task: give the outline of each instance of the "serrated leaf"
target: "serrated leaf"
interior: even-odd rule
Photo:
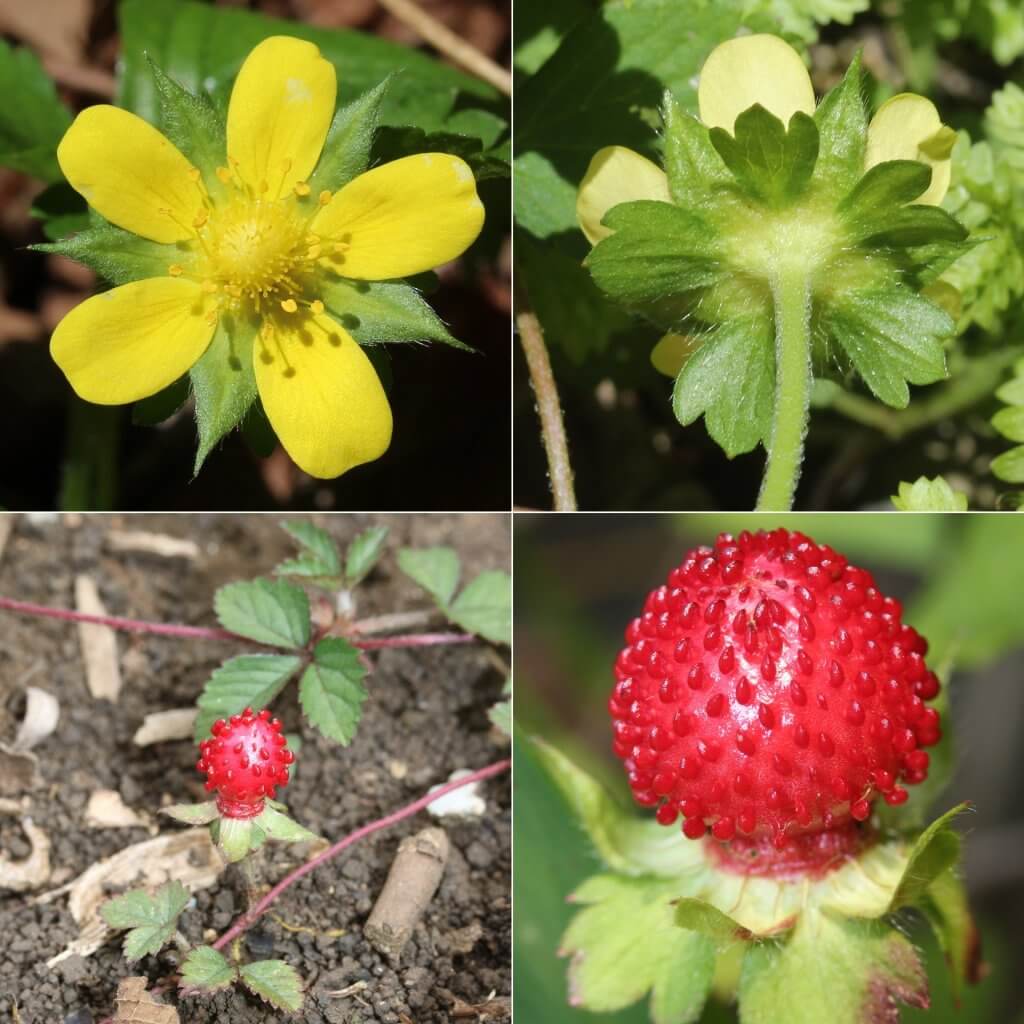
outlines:
[[[952,333],[954,325],[946,313],[905,287],[894,285],[871,290],[849,291],[834,294],[825,314],[831,332],[877,398],[893,407],[905,408],[909,401],[907,383],[926,384],[945,378],[946,370],[942,340]]]
[[[367,169],[375,134],[380,118],[381,106],[392,79],[390,75],[380,83],[347,105],[339,108],[334,115],[319,161],[309,181],[311,199],[318,196],[322,190],[336,191]]]
[[[354,586],[366,577],[380,559],[389,530],[389,527],[371,527],[358,534],[350,543],[346,551],[345,572],[345,579],[348,586]]]
[[[587,257],[586,264],[598,287],[611,298],[626,305],[640,306],[699,289],[715,282],[721,272],[714,255],[715,236],[709,225],[696,213],[665,202],[642,200],[618,205],[606,213],[602,223],[615,232],[597,244]]]
[[[890,910],[918,904],[935,879],[955,865],[959,858],[961,841],[959,835],[949,827],[954,818],[968,809],[968,804],[960,804],[931,823],[917,838],[911,851],[899,885],[892,899]]]
[[[751,933],[717,908],[701,899],[686,897],[675,901],[674,920],[677,926],[705,935],[717,943],[744,940],[751,938]]]
[[[867,130],[867,120],[861,88],[862,73],[860,51],[849,66],[841,82],[826,94],[818,105],[813,116],[819,132],[819,153],[814,177],[825,187],[836,189],[853,185],[863,172]]]
[[[228,660],[214,671],[197,701],[199,711],[195,726],[196,743],[206,738],[214,721],[241,713],[247,706],[257,711],[267,706],[281,691],[289,679],[301,666],[301,658],[293,655],[242,655]]]
[[[573,1003],[595,1012],[610,1012],[629,1006],[651,991],[651,1019],[658,1024],[682,1024],[698,1019],[708,994],[716,958],[712,942],[703,935],[676,926],[674,902],[685,887],[685,881],[646,877],[632,878],[604,874],[587,880],[572,894],[571,901],[586,907],[573,918],[561,942],[561,952],[572,957],[569,969],[569,985]]]
[[[160,808],[160,813],[165,814],[183,823],[193,825],[201,825],[209,823],[220,815],[215,800],[196,804],[176,804]]]
[[[711,128],[709,135],[710,141],[743,189],[772,207],[782,207],[802,194],[813,173],[818,154],[819,142],[817,126],[811,117],[800,111],[794,113],[787,128],[782,121],[758,103],[737,117],[732,135],[721,128]]]
[[[266,806],[262,812],[253,819],[255,825],[259,827],[270,839],[286,842],[293,842],[315,840],[320,839],[317,835],[275,808]]]
[[[282,527],[300,546],[300,558],[283,562],[276,567],[275,572],[279,574],[307,577],[325,577],[340,581],[342,576],[341,559],[337,545],[328,533],[308,521],[299,520],[281,523]]]
[[[217,991],[231,985],[237,977],[237,971],[221,953],[209,946],[201,946],[191,949],[182,964],[180,987],[185,988],[196,988],[208,993]]]
[[[370,345],[434,340],[467,351],[473,350],[453,337],[417,289],[408,283],[399,281],[369,282],[348,280],[329,273],[321,275],[320,297],[335,318],[360,344]]]
[[[195,409],[199,440],[193,472],[197,475],[210,452],[231,431],[241,423],[256,400],[257,391],[252,359],[254,342],[259,325],[256,319],[227,313],[219,317],[216,330],[210,344],[202,356],[190,369],[189,376],[195,400]]]
[[[110,927],[117,929],[131,929],[124,939],[124,956],[132,962],[146,955],[158,952],[174,935],[178,917],[190,900],[190,893],[180,882],[172,881],[163,885],[152,894],[143,889],[131,891],[104,903],[99,910],[103,918]]]
[[[240,969],[240,978],[249,989],[265,1001],[280,1009],[294,1012],[301,1008],[303,1001],[302,981],[294,968],[280,960],[267,960],[245,964]]]
[[[441,547],[415,549],[405,547],[399,551],[397,556],[400,569],[418,584],[429,592],[443,609],[447,607],[455,592],[460,574],[460,561],[454,549]]]
[[[310,722],[329,738],[346,746],[352,739],[362,714],[362,705],[368,695],[362,681],[366,674],[366,669],[360,659],[358,650],[342,638],[328,638],[319,642],[314,650],[313,662],[301,676],[299,695],[303,710]]]
[[[35,177],[47,183],[59,182],[63,177],[56,159],[56,148],[71,121],[70,113],[58,98],[54,82],[44,70],[38,57],[27,47],[14,48],[0,38],[0,95],[4,95],[4,102],[0,108],[0,165]]]
[[[752,450],[770,436],[775,394],[775,360],[771,319],[767,316],[746,319],[733,318],[716,328],[687,361],[677,378],[672,399],[675,416],[683,426],[692,424],[703,414],[708,432],[730,458]]]
[[[219,621],[225,629],[261,643],[282,647],[302,647],[308,642],[310,635],[310,614],[308,598],[302,589],[284,580],[257,579],[253,581],[232,583],[220,588],[215,595],[214,606]]]
[[[882,920],[836,919],[809,907],[801,915],[787,942],[768,941],[751,945],[745,957],[739,987],[740,1021],[744,1024],[820,1024],[823,1000],[827,998],[829,1024],[857,1024],[892,1019],[896,1002],[924,1008],[928,1005],[928,979],[913,944]]]
[[[507,573],[500,571],[487,571],[480,574],[466,586],[448,608],[448,617],[468,632],[476,634],[495,643],[511,645],[511,578]]]
[[[953,489],[941,475],[931,480],[923,476],[912,483],[900,482],[897,494],[891,499],[895,508],[900,511],[929,512],[958,511],[966,511],[968,506],[967,495]]]

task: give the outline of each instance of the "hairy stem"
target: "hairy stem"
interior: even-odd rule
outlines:
[[[799,476],[809,415],[810,392],[812,382],[809,333],[810,299],[806,273],[802,268],[782,266],[773,282],[772,288],[775,311],[776,337],[775,351],[776,365],[775,408],[768,456],[757,506],[759,511],[785,511],[791,508]]]
[[[119,630],[184,638],[224,640],[264,647],[268,646],[223,629],[177,624],[157,623],[120,617],[95,615],[17,600],[0,595],[0,608],[18,613],[75,622],[96,624]],[[365,650],[457,644],[474,642],[477,637],[466,633],[445,632],[441,633],[412,634],[374,639],[348,639],[353,646]]]

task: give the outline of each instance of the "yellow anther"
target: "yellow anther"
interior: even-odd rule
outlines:
[[[310,245],[315,245],[321,242],[321,237],[313,233],[308,233],[306,237]]]
[[[203,291],[208,294],[216,293],[218,286],[212,279],[205,279],[201,286]]]
[[[216,176],[225,185],[230,184],[232,180],[232,175],[230,170],[226,167],[221,166],[216,169]]]
[[[319,315],[323,314],[325,308],[323,302],[319,300],[314,300],[310,306],[311,310],[315,315]]]
[[[298,306],[295,300],[290,298],[280,302],[282,310],[288,313],[296,313]]]
[[[168,267],[168,272],[170,276],[175,277],[180,277],[183,273],[183,267],[179,264],[173,264]]]
[[[200,171],[196,168],[192,167],[188,172],[189,178],[194,182],[198,182],[201,176]]]
[[[331,191],[325,190],[320,192],[318,201],[321,206],[325,206],[330,203],[332,196]]]
[[[293,187],[295,194],[300,197],[304,197],[310,195],[310,186],[305,182],[299,181]]]
[[[307,259],[314,260],[319,258],[323,248],[319,245],[314,245],[307,251]]]
[[[200,228],[205,225],[209,218],[209,210],[204,207],[197,214],[192,223],[194,228]]]
[[[340,242],[336,242],[331,247],[333,252],[338,254],[343,253],[347,251],[349,247],[348,243]]]

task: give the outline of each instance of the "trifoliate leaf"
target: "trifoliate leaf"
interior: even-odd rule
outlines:
[[[265,960],[243,965],[240,969],[240,978],[248,988],[266,1002],[280,1009],[293,1012],[299,1010],[303,1004],[302,982],[294,968],[280,960]]]
[[[603,874],[589,879],[572,894],[571,901],[585,907],[571,922],[561,942],[561,952],[572,957],[569,969],[569,985],[574,1003],[594,1012],[611,1012],[629,1006],[651,992],[650,1009],[654,1024],[684,1024],[699,1018],[710,987],[715,961],[714,945],[706,936],[676,925],[674,902],[685,889],[685,881],[649,877],[631,878]]]
[[[218,951],[209,946],[198,946],[189,952],[181,967],[181,980],[180,984],[182,988],[195,988],[207,993],[213,992],[230,986],[237,978],[236,968]]]
[[[300,658],[292,655],[242,655],[228,660],[214,671],[197,701],[199,712],[195,725],[196,743],[207,737],[211,726],[219,718],[227,718],[240,713],[248,706],[257,712],[272,702],[301,664]]]
[[[437,547],[417,549],[405,548],[398,552],[398,564],[402,571],[432,595],[442,609],[446,608],[454,595],[458,582],[460,571],[460,562],[455,550],[448,548]]]
[[[281,523],[283,529],[300,545],[300,557],[280,563],[274,570],[276,574],[319,579],[325,582],[331,581],[340,584],[342,576],[341,558],[337,545],[327,532],[305,520]]]
[[[352,540],[347,548],[345,564],[345,581],[349,587],[354,586],[367,576],[380,559],[389,530],[389,527],[372,527],[363,531]]]
[[[787,130],[782,121],[758,103],[736,117],[733,135],[719,127],[710,129],[710,141],[743,189],[751,195],[776,208],[786,205],[802,194],[813,173],[818,154],[819,140],[817,126],[811,117],[799,111],[792,116]]]
[[[770,436],[775,389],[775,362],[771,318],[766,315],[759,318],[738,318],[725,322],[713,331],[684,365],[676,381],[673,397],[673,410],[680,423],[687,426],[704,414],[707,431],[730,458],[751,450]]]
[[[261,643],[282,647],[302,647],[308,642],[310,635],[310,614],[308,597],[302,589],[286,581],[258,579],[253,581],[232,583],[220,588],[215,594],[214,607],[221,625],[228,630]]]
[[[180,882],[172,881],[163,885],[151,894],[143,889],[131,891],[104,903],[100,909],[102,917],[110,927],[117,929],[131,929],[124,939],[124,956],[131,961],[139,960],[146,955],[158,952],[173,936],[177,925],[177,918],[189,902],[190,894]]]
[[[335,113],[318,163],[309,181],[311,202],[315,200],[322,190],[336,191],[368,169],[374,137],[380,118],[381,105],[391,80],[390,76],[378,85]]]
[[[967,495],[954,490],[942,476],[931,479],[922,476],[912,483],[904,482],[899,483],[897,495],[892,496],[892,503],[897,510],[919,512],[966,511],[968,506]]]
[[[495,643],[511,645],[511,578],[507,573],[500,571],[488,571],[480,574],[466,586],[448,608],[448,617],[468,632],[476,634]]]
[[[301,677],[299,695],[303,710],[311,723],[329,738],[346,746],[352,739],[362,714],[362,705],[368,695],[362,681],[367,671],[360,659],[358,650],[342,638],[329,638],[319,642],[314,650],[314,658]]]
[[[215,800],[196,804],[176,804],[160,808],[160,813],[165,814],[183,823],[193,825],[201,825],[209,823],[219,816],[219,812]]]
[[[826,94],[818,105],[813,116],[819,132],[819,152],[814,177],[824,187],[839,191],[853,185],[863,173],[866,143],[867,119],[861,88],[862,71],[859,51],[849,66],[841,82]]]
[[[827,997],[829,1024],[855,1024],[892,1019],[896,1002],[923,1008],[928,1006],[928,978],[912,943],[882,920],[837,919],[808,906],[799,917],[795,928],[786,941],[764,941],[750,946],[744,960],[739,989],[740,1017],[742,1024],[774,1024],[783,1020],[790,1024],[821,1024],[822,1002]]]

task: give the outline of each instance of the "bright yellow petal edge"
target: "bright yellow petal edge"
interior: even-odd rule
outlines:
[[[951,152],[956,139],[955,133],[943,124],[934,103],[924,97],[909,93],[902,93],[892,97],[880,106],[869,124],[865,165],[866,170],[882,162],[893,160],[916,160],[932,167],[932,178],[929,187],[915,202],[921,204],[940,205],[948,190],[951,174]]]
[[[754,34],[735,38],[722,43],[712,51],[701,70],[698,89],[698,103],[701,121],[709,128],[719,127],[733,133],[737,116],[755,104],[760,104],[787,125],[793,114],[799,111],[811,115],[815,108],[815,98],[810,76],[799,54],[781,38],[767,34]]]
[[[608,210],[623,203],[641,200],[671,201],[667,178],[663,170],[651,161],[626,147],[612,146],[600,149],[593,157],[577,191],[576,214],[581,229],[592,245],[613,233],[601,223]]]

